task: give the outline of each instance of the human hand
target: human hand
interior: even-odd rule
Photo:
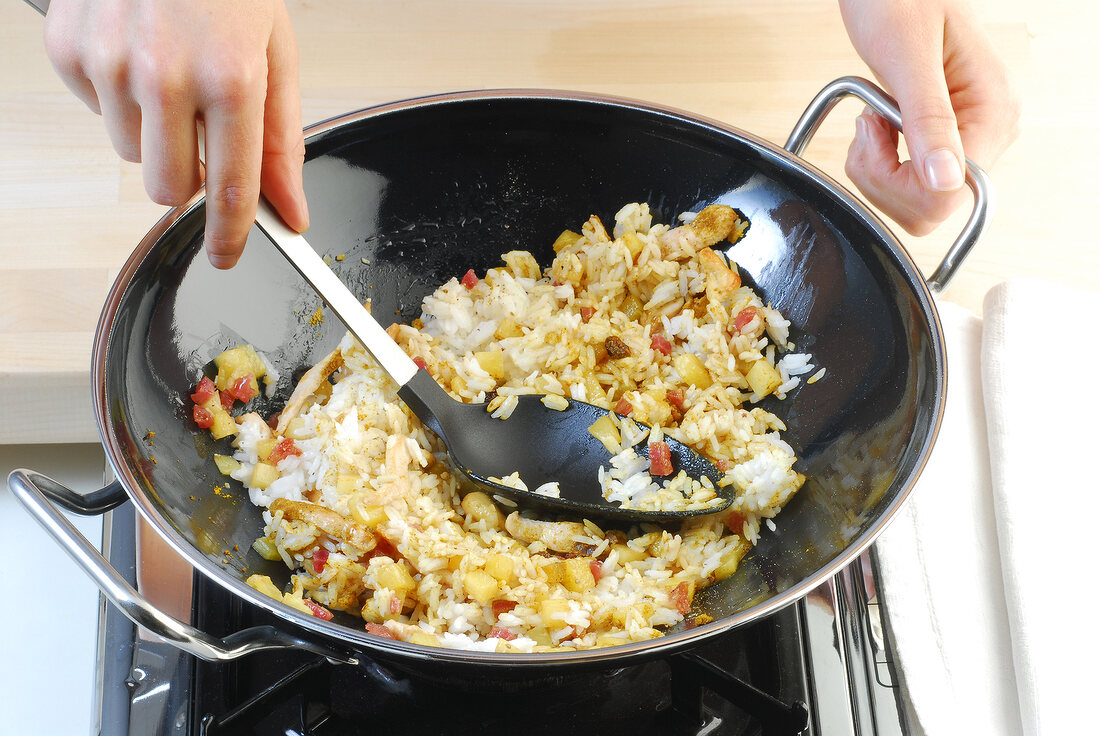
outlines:
[[[870,201],[912,235],[928,234],[964,202],[964,154],[984,169],[990,167],[1017,136],[1020,105],[1008,78],[1007,69],[964,0],[840,0],[840,9],[853,46],[885,88],[898,100],[910,161],[900,162],[897,131],[881,117],[867,110],[856,121],[857,132],[848,152],[845,172]]]
[[[205,139],[206,228],[205,245],[211,263],[225,269],[237,262],[254,218],[261,190],[290,226],[300,232],[308,228],[308,214],[302,184],[304,152],[295,38],[283,0],[52,0],[46,19],[45,41],[48,55],[65,84],[93,111],[102,115],[114,148],[124,160],[142,163],[143,182],[151,200],[164,205],[180,205],[199,189],[203,174],[199,148],[201,138]]]

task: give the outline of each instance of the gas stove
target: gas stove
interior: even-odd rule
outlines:
[[[910,733],[876,597],[874,553],[866,553],[835,577],[785,609],[670,656],[618,668],[562,674],[550,669],[522,680],[506,679],[439,681],[364,658],[359,665],[332,664],[313,654],[285,650],[261,652],[229,662],[211,663],[198,660],[143,632],[110,605],[101,604],[97,685],[98,720],[101,734],[208,736],[275,734],[321,736],[355,734],[486,734],[502,728],[531,735],[574,733],[593,726],[601,734],[727,734],[771,736],[897,735]],[[103,550],[115,567],[155,603],[217,637],[254,625],[286,626],[269,614],[241,601],[181,563],[164,557],[173,554],[139,523],[128,503],[104,516]]]

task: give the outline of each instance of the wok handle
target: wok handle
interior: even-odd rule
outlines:
[[[66,497],[81,498],[79,494],[34,471],[17,468],[8,477],[8,485],[14,495],[96,584],[108,600],[133,622],[182,650],[206,661],[225,661],[263,650],[292,648],[312,652],[335,662],[354,664],[359,660],[351,654],[302,639],[270,626],[252,627],[219,639],[167,615],[141,595],[51,502],[58,488],[64,489]],[[101,513],[108,508],[102,508],[97,512],[81,513]]]
[[[813,99],[793,129],[785,145],[786,149],[797,156],[801,154],[829,112],[845,97],[854,95],[893,125],[899,132],[903,132],[901,116],[896,101],[873,83],[860,77],[850,76],[832,81]],[[956,274],[965,259],[987,227],[992,208],[992,189],[987,174],[967,157],[966,162],[966,182],[973,192],[974,204],[970,217],[932,275],[926,279],[930,290],[935,293],[942,293]]]

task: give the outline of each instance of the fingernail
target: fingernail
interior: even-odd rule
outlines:
[[[948,149],[938,149],[929,153],[925,158],[925,171],[930,187],[935,191],[946,192],[958,190],[964,184],[964,176],[962,168],[958,159],[954,153]]]
[[[856,136],[861,142],[865,142],[869,137],[868,120],[862,115],[861,115],[856,117]]]
[[[236,263],[238,259],[236,256],[226,254],[212,253],[208,251],[208,258],[211,264],[216,268],[224,270],[232,268]]]

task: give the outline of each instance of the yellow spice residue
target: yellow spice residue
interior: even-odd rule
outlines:
[[[316,326],[324,321],[324,318],[321,306],[318,306],[317,310],[310,316],[308,321],[310,325]]]

